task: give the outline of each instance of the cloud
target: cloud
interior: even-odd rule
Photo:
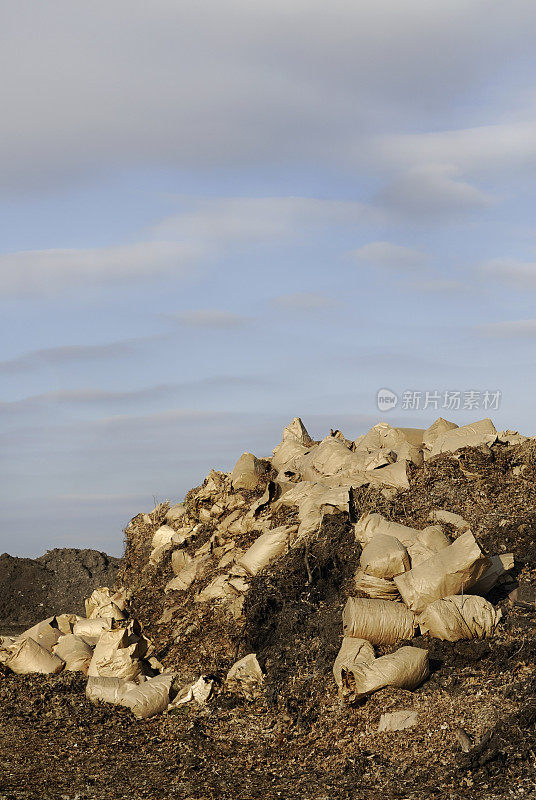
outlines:
[[[373,266],[378,266],[384,268],[392,269],[397,271],[418,270],[422,269],[427,263],[429,259],[428,254],[420,250],[399,245],[386,241],[379,241],[369,243],[350,252],[350,256],[356,260],[368,263]]]
[[[249,318],[243,315],[223,310],[213,309],[200,309],[181,312],[165,316],[178,320],[181,324],[192,327],[219,330],[229,330],[243,327],[249,322]]]
[[[493,277],[519,287],[536,288],[536,261],[525,261],[509,258],[497,258],[488,261],[480,265],[479,270],[482,276],[487,277]]]
[[[350,225],[363,222],[370,212],[364,204],[354,201],[291,196],[262,197],[183,198],[180,213],[169,216],[154,225],[152,229],[153,236],[196,242],[209,242],[220,247],[252,243],[268,243],[294,238],[319,227],[326,228],[332,225]]]
[[[231,250],[254,244],[267,245],[302,238],[315,231],[333,226],[353,226],[365,220],[366,207],[358,202],[329,200],[305,197],[253,197],[243,198],[224,197],[220,198],[181,198],[181,211],[154,224],[146,231],[147,240],[139,243],[92,249],[57,249],[22,251],[0,255],[0,289],[9,294],[55,293],[79,285],[148,279],[166,274],[183,279],[191,279],[213,261]]]
[[[333,362],[338,364],[343,370],[354,370],[358,367],[366,369],[368,375],[381,371],[390,370],[392,374],[405,376],[412,375],[418,369],[425,370],[429,375],[438,365],[437,360],[417,352],[412,348],[405,352],[399,349],[388,351],[387,349],[376,346],[369,346],[366,351],[358,351],[351,355],[333,355]]]
[[[55,499],[60,503],[73,506],[84,505],[93,506],[97,504],[104,506],[120,504],[122,505],[127,503],[133,508],[138,507],[143,502],[147,502],[147,495],[138,493],[111,494],[103,493],[90,493],[76,494],[58,494]]]
[[[85,283],[114,282],[146,277],[170,272],[183,277],[192,274],[203,253],[198,244],[161,241],[147,241],[135,244],[101,248],[83,249],[56,249],[23,251],[0,254],[0,286],[5,293],[28,294],[58,291]]]
[[[479,181],[489,182],[490,177],[503,173],[510,177],[519,169],[528,170],[536,165],[536,118],[532,110],[530,119],[521,119],[508,124],[496,124],[421,133],[395,134],[372,136],[368,145],[369,157],[379,171],[387,176],[385,186],[378,194],[375,201],[388,215],[437,217],[448,216],[491,207],[501,199],[478,186]],[[491,113],[498,114],[496,107]]]
[[[514,123],[490,125],[461,129],[418,134],[388,135],[378,137],[373,144],[373,149],[377,158],[383,163],[390,164],[396,168],[414,169],[423,164],[432,165],[450,165],[450,169],[458,169],[468,173],[486,173],[506,169],[510,171],[514,168],[536,162],[536,120],[520,120]]]
[[[10,409],[23,409],[47,405],[92,406],[106,406],[116,404],[125,404],[141,401],[152,401],[159,399],[168,398],[179,388],[180,384],[163,384],[127,391],[120,391],[86,388],[67,390],[57,390],[29,396],[15,401],[0,402],[0,406],[4,411]]]
[[[206,4],[155,0],[150,4],[137,4],[133,14],[131,0],[98,1],[86,6],[62,0],[37,5],[19,0],[4,21],[4,57],[9,69],[4,76],[3,115],[0,168],[6,189],[66,183],[81,175],[134,166],[197,168],[286,165],[295,159],[321,165],[362,160],[363,138],[395,121],[402,130],[413,127],[417,115],[435,128],[456,101],[461,104],[491,76],[494,80],[504,66],[512,72],[530,56],[534,38],[534,14],[530,1],[516,0],[484,10],[481,0],[382,2],[333,0],[328,13],[322,0],[258,3],[235,0],[211,4],[208,25]],[[474,30],[479,30],[479,46],[475,49]]]
[[[302,293],[297,293],[281,295],[273,299],[273,304],[277,307],[290,311],[311,312],[323,309],[327,309],[335,307],[338,303],[334,298],[324,295],[311,292],[304,292]]]
[[[190,380],[172,384],[163,384],[128,390],[117,390],[86,388],[53,391],[36,394],[13,400],[0,402],[0,411],[5,427],[12,423],[29,425],[34,419],[50,423],[53,419],[61,420],[68,411],[68,419],[81,413],[86,417],[96,414],[117,418],[117,411],[120,417],[128,410],[153,408],[165,404],[169,407],[195,398],[199,402],[217,393],[221,402],[236,390],[252,390],[269,386],[272,382],[264,376],[250,375],[215,375],[211,377]]]
[[[95,345],[67,345],[36,350],[25,353],[11,359],[0,361],[0,374],[16,374],[45,367],[68,366],[83,362],[98,361],[105,359],[111,360],[124,356],[131,356],[136,352],[140,345],[161,340],[167,337],[157,335],[148,337],[136,338]]]
[[[489,337],[506,338],[512,338],[519,337],[532,338],[536,337],[536,319],[505,321],[482,325],[478,327],[478,331],[485,336]]]
[[[422,281],[415,281],[413,284],[413,288],[420,291],[430,293],[449,294],[453,294],[461,292],[467,292],[469,287],[461,281],[438,278]]]
[[[460,168],[451,164],[421,164],[399,175],[386,185],[376,198],[376,203],[389,212],[411,217],[431,217],[455,214],[489,207],[495,202],[493,197],[462,179]]]

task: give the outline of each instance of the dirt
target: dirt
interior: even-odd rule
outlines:
[[[0,555],[0,634],[4,635],[21,630],[50,615],[72,612],[84,615],[84,600],[97,586],[114,586],[120,560],[95,550],[63,548],[47,551],[44,555],[36,559],[14,557],[7,554]]]
[[[450,643],[419,635],[410,644],[428,649],[432,674],[415,692],[385,688],[353,707],[340,704],[331,670],[342,637],[341,610],[351,590],[359,553],[347,514],[328,515],[308,546],[294,549],[252,579],[243,619],[236,621],[213,604],[195,604],[189,592],[171,597],[162,591],[171,574],[169,564],[147,567],[151,536],[162,521],[168,507],[162,506],[148,519],[136,518],[129,532],[120,577],[134,590],[133,609],[156,645],[158,657],[185,681],[207,673],[216,679],[216,694],[206,707],[189,706],[147,721],[135,721],[126,710],[88,704],[83,694],[84,678],[68,674],[51,677],[0,675],[0,800],[23,798],[179,798],[183,800],[292,800],[463,799],[536,797],[536,612],[511,606],[503,588],[490,597],[504,612],[496,633],[487,640]],[[423,528],[433,507],[457,512],[469,521],[482,548],[489,553],[513,551],[516,558],[515,579],[523,584],[536,585],[536,451],[532,442],[516,447],[496,446],[441,456],[410,472],[410,489],[388,500],[380,490],[362,489],[354,491],[352,515],[375,509],[400,522]],[[253,702],[225,691],[223,680],[233,661],[249,652],[256,652],[266,677],[262,692]],[[416,710],[420,716],[416,727],[397,733],[376,733],[381,713],[402,709]],[[463,753],[454,732],[461,727],[472,741],[471,751]],[[213,530],[210,523],[199,528],[192,550],[207,541]],[[236,543],[247,546],[253,534],[241,534]],[[206,585],[214,573],[206,573],[200,586]],[[187,500],[194,508],[194,491]]]

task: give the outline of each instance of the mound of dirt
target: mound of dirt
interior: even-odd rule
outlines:
[[[48,551],[37,559],[19,558],[4,554],[0,556],[0,633],[6,634],[27,627],[36,621],[52,615],[72,612],[80,614],[84,613],[84,599],[89,596],[94,588],[114,585],[120,560],[95,550],[85,549],[62,548]]]
[[[134,721],[125,709],[88,705],[81,697],[82,679],[68,674],[22,677],[0,669],[0,742],[16,742],[20,757],[10,762],[7,743],[0,756],[6,766],[3,790],[13,792],[25,781],[32,781],[33,793],[8,795],[95,798],[196,798],[200,800],[277,800],[367,800],[377,798],[459,800],[534,796],[536,742],[536,607],[512,605],[507,596],[512,586],[536,587],[536,442],[509,432],[497,434],[490,422],[456,434],[479,444],[448,451],[448,429],[437,455],[419,444],[418,431],[391,428],[383,422],[355,443],[334,432],[320,444],[312,441],[298,419],[288,427],[273,460],[248,460],[247,491],[234,485],[232,476],[214,471],[177,506],[163,505],[133,518],[126,530],[125,553],[116,580],[132,591],[131,612],[141,623],[165,669],[176,673],[176,686],[185,687],[202,675],[213,680],[214,690],[207,704],[188,703],[144,722]],[[515,567],[486,597],[504,616],[488,638],[442,641],[427,634],[375,648],[378,658],[406,645],[428,650],[430,676],[414,690],[386,687],[352,704],[341,701],[331,670],[342,640],[341,612],[349,596],[360,596],[355,579],[361,553],[354,524],[370,511],[421,531],[435,509],[462,515],[485,555],[514,553]],[[228,670],[240,658],[254,652],[265,676],[259,691],[247,696],[225,684]],[[377,731],[381,715],[397,711],[414,712],[418,723],[404,731]],[[285,548],[269,551],[265,543],[274,530],[288,542]],[[453,524],[440,525],[453,542],[461,533]]]

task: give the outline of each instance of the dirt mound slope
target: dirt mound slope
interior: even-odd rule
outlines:
[[[82,614],[84,609],[84,600],[96,586],[114,586],[120,560],[95,550],[85,549],[62,548],[48,551],[37,559],[19,558],[6,554],[0,555],[0,630],[6,633],[11,629],[26,627],[41,619],[56,614],[72,612]]]

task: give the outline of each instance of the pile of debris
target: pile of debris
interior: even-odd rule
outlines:
[[[397,522],[372,508],[374,503],[393,504],[410,489],[410,480],[424,463],[445,455],[461,464],[466,453],[492,454],[491,446],[509,452],[534,443],[514,431],[497,432],[489,419],[461,427],[440,418],[428,430],[396,428],[382,422],[353,442],[336,430],[320,442],[313,441],[298,417],[283,431],[283,439],[268,460],[244,452],[230,475],[212,470],[202,486],[189,492],[184,502],[170,507],[167,503],[134,518],[126,529],[126,550],[119,577],[127,588],[95,590],[86,602],[86,618],[71,613],[50,617],[16,637],[5,637],[1,642],[0,661],[17,674],[78,670],[88,676],[87,698],[129,707],[137,717],[148,717],[193,701],[201,706],[222,689],[252,699],[277,676],[267,657],[275,632],[265,635],[269,616],[263,583],[275,567],[302,558],[307,576],[306,586],[313,586],[319,566],[315,548],[325,540],[330,519],[342,520],[351,537],[347,540],[346,601],[342,615],[343,640],[332,668],[341,701],[354,703],[387,686],[413,690],[430,675],[428,650],[407,643],[417,632],[449,642],[494,636],[502,612],[484,597],[501,584],[513,583],[514,553],[483,553],[467,519],[447,508],[428,508],[428,524],[418,528]],[[416,715],[405,709],[380,722],[380,731],[416,724]],[[332,581],[343,552],[332,553]],[[344,581],[339,581],[333,611],[339,614],[340,588]],[[250,651],[237,661],[241,646]]]
[[[357,517],[357,492],[375,490],[389,503],[409,489],[411,472],[442,454],[466,453],[468,448],[517,448],[530,440],[514,431],[497,432],[489,419],[461,427],[440,418],[427,430],[396,428],[382,422],[353,442],[336,430],[320,442],[314,442],[298,417],[283,431],[283,438],[270,459],[261,459],[244,452],[231,474],[212,471],[202,486],[188,493],[185,502],[171,507],[164,503],[149,514],[136,516],[127,528],[127,548],[121,576],[128,585],[144,587],[137,595],[137,609],[174,667],[193,676],[203,670],[220,675],[244,643],[262,651],[262,636],[255,636],[259,578],[294,555],[302,553],[309,580],[313,584],[311,548],[320,540],[329,516],[343,516],[352,527],[355,555],[360,561],[353,575],[353,590],[343,613],[344,638],[333,669],[342,699],[352,702],[387,685],[414,689],[428,674],[427,651],[410,646],[376,659],[373,648],[411,639],[417,631],[451,641],[492,636],[502,614],[485,597],[499,582],[506,582],[514,566],[513,553],[483,553],[465,519],[445,508],[429,509],[430,524],[421,529],[399,524],[369,510]]]

